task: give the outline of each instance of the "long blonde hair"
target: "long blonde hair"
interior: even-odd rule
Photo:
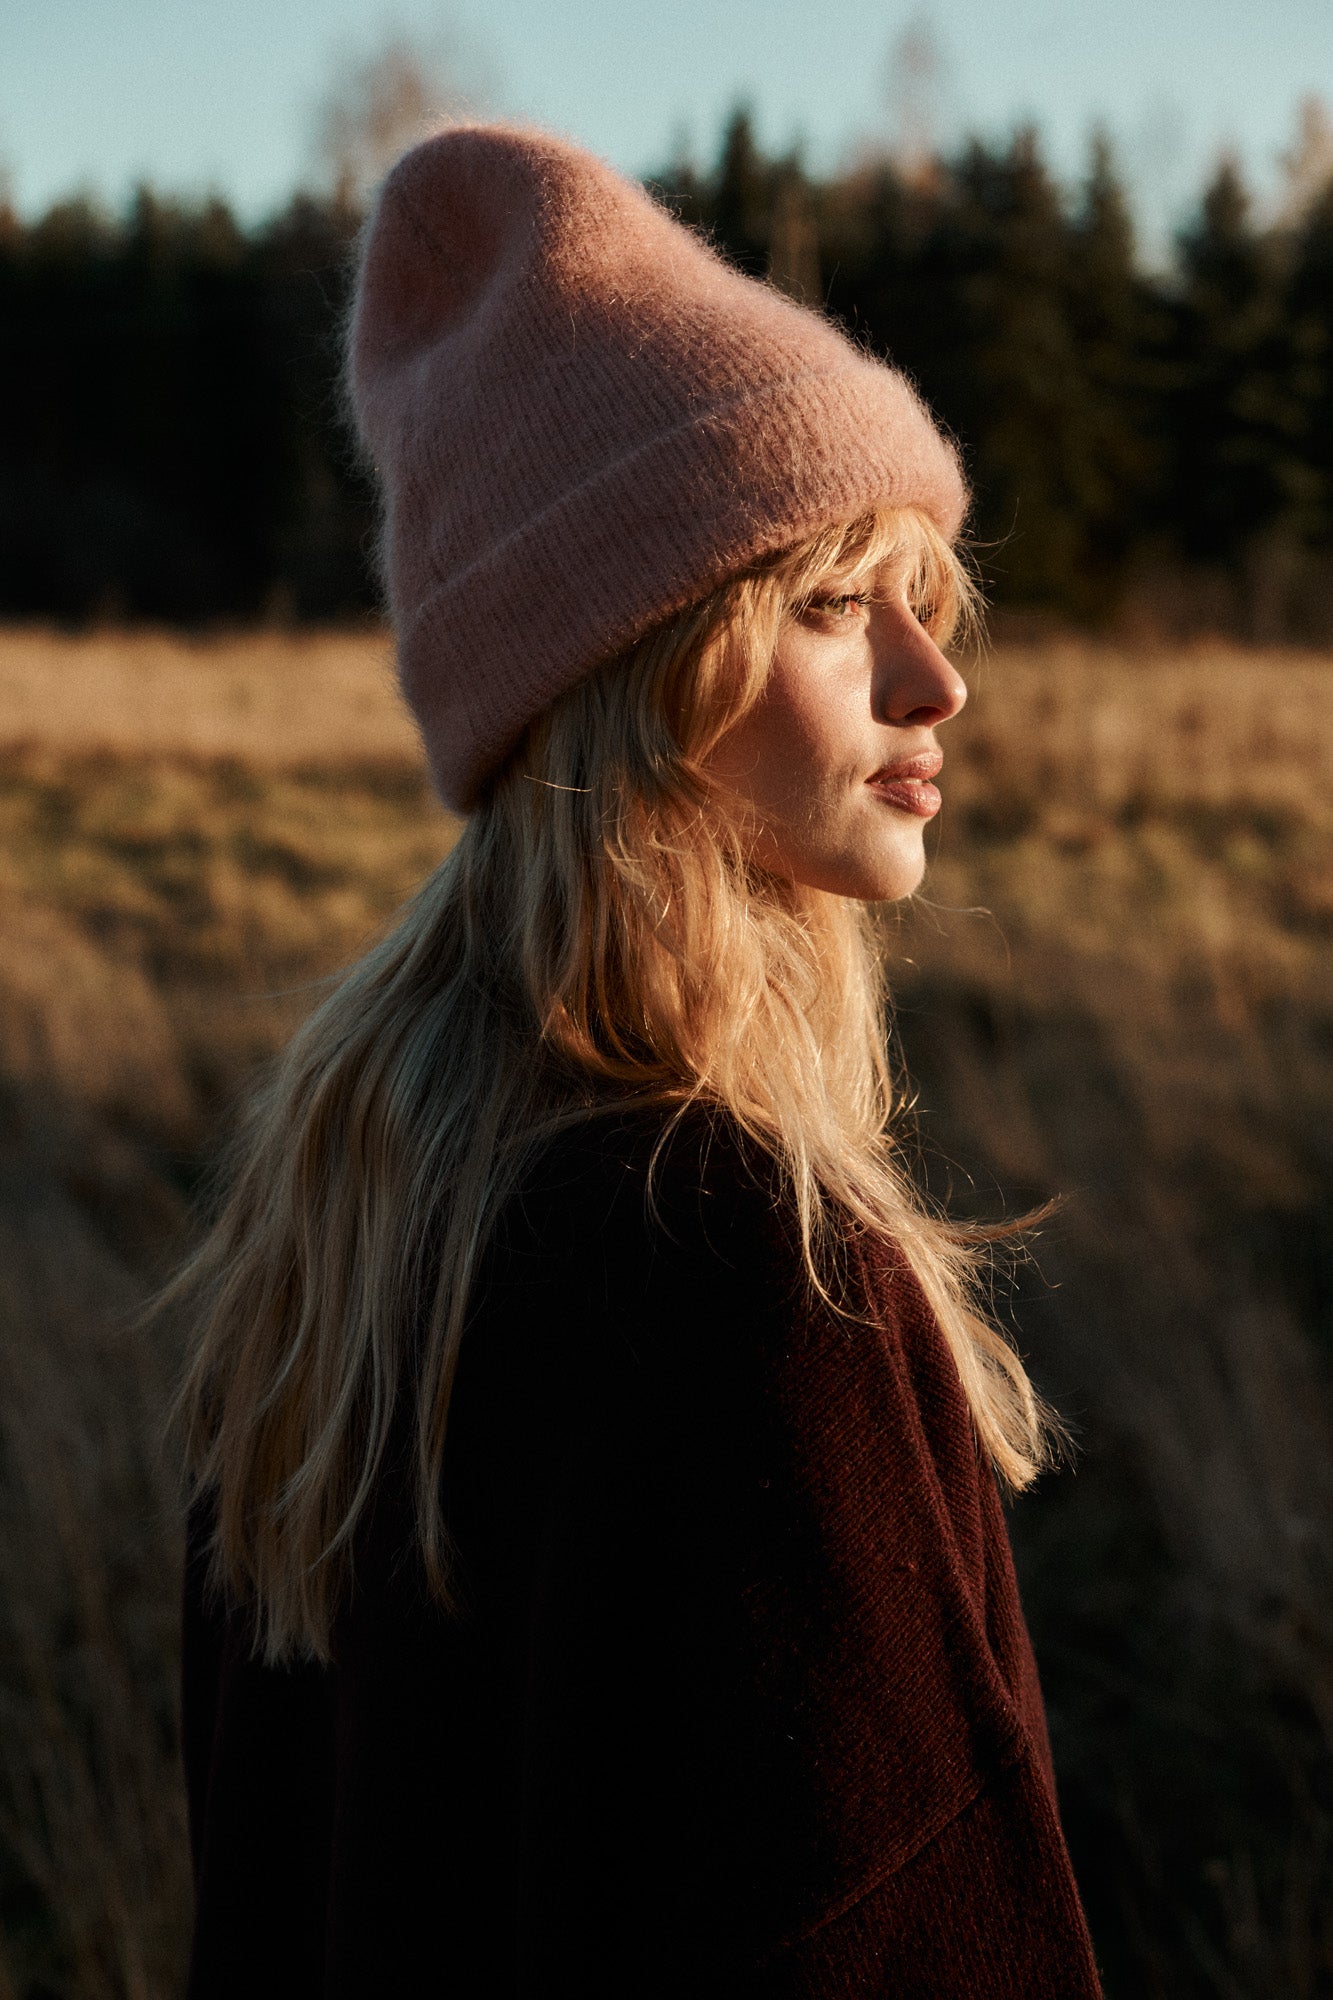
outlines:
[[[728,581],[560,698],[537,720],[391,932],[351,969],[298,1032],[254,1099],[224,1167],[224,1195],[208,1233],[161,1300],[186,1312],[198,1335],[177,1402],[192,1495],[213,1501],[212,1582],[252,1604],[265,1657],[329,1656],[332,1621],[347,1585],[352,1538],[385,1460],[398,1397],[413,1399],[416,1524],[428,1584],[448,1609],[453,1549],[438,1498],[448,1413],[469,1291],[495,1215],[535,1150],[559,1130],[624,1100],[660,1102],[667,1121],[700,1099],[731,1114],[785,1172],[812,1281],[836,1304],[838,1253],[848,1220],[894,1235],[940,1319],[983,1445],[1008,1489],[1025,1488],[1068,1442],[1057,1414],[1036,1395],[1018,1355],[978,1306],[988,1246],[1026,1225],[961,1225],[938,1213],[912,1185],[893,1126],[899,1106],[887,1045],[884,957],[872,908],[779,881],[754,868],[704,766],[710,749],[759,697],[784,615],[830,577],[888,580],[942,643],[974,611],[975,590],[956,552],[917,510],[888,510],[832,528]]]

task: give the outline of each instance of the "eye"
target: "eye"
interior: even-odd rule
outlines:
[[[828,616],[834,622],[849,622],[856,613],[870,601],[867,592],[854,592],[823,593],[806,599],[800,609],[804,612]]]

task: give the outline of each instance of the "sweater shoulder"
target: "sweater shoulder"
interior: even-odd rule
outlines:
[[[591,1286],[674,1283],[706,1286],[736,1278],[755,1279],[762,1265],[765,1295],[797,1296],[805,1263],[794,1196],[779,1163],[722,1108],[692,1104],[683,1109],[653,1105],[615,1109],[586,1119],[544,1143],[529,1159],[497,1216],[494,1233],[500,1260],[511,1275],[535,1263],[544,1273],[548,1290],[558,1271],[577,1292]]]
[[[696,1102],[677,1107],[652,1103],[606,1107],[563,1129],[538,1147],[519,1176],[524,1208],[557,1203],[564,1197],[584,1198],[594,1192],[622,1200],[650,1194],[669,1204],[698,1199],[760,1210],[780,1208],[785,1192],[780,1168],[765,1148],[724,1107]]]

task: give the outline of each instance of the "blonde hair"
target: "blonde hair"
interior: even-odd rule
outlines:
[[[447,1418],[469,1292],[494,1218],[534,1151],[558,1131],[626,1099],[661,1103],[667,1123],[697,1101],[725,1109],[783,1168],[812,1280],[834,1304],[847,1221],[894,1235],[940,1320],[984,1447],[1009,1490],[1026,1487],[1069,1439],[977,1299],[989,1246],[1032,1222],[967,1226],[938,1215],[913,1186],[891,1127],[899,1107],[888,1053],[884,956],[871,907],[782,882],[756,869],[704,765],[710,750],[760,696],[784,614],[831,577],[899,589],[942,643],[975,612],[975,590],[959,557],[923,514],[895,509],[835,527],[732,578],[564,695],[537,720],[389,935],[354,966],[298,1032],[253,1101],[225,1166],[225,1194],[210,1230],[160,1302],[186,1308],[198,1335],[178,1399],[191,1493],[213,1500],[212,1582],[253,1605],[265,1657],[329,1656],[331,1624],[347,1584],[352,1538],[385,1460],[398,1396],[413,1398],[416,1513],[424,1572],[447,1609],[453,1549],[438,1500]]]

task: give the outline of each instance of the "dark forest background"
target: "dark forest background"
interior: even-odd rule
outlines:
[[[1000,144],[974,138],[949,160],[872,160],[831,179],[811,179],[797,156],[769,157],[739,109],[709,167],[679,161],[650,184],[741,265],[830,312],[909,372],[964,447],[978,499],[975,521],[992,601],[1067,622],[1323,643],[1333,631],[1333,178],[1275,219],[1258,215],[1235,162],[1220,164],[1162,268],[1145,269],[1111,145],[1098,138],[1078,188],[1058,185],[1030,129]],[[0,208],[0,367],[11,390],[0,423],[0,616],[196,622],[344,618],[373,608],[372,503],[339,412],[338,331],[362,209],[352,193],[298,194],[268,222],[245,229],[221,199],[186,206],[143,187],[122,215],[74,198],[27,222]]]

